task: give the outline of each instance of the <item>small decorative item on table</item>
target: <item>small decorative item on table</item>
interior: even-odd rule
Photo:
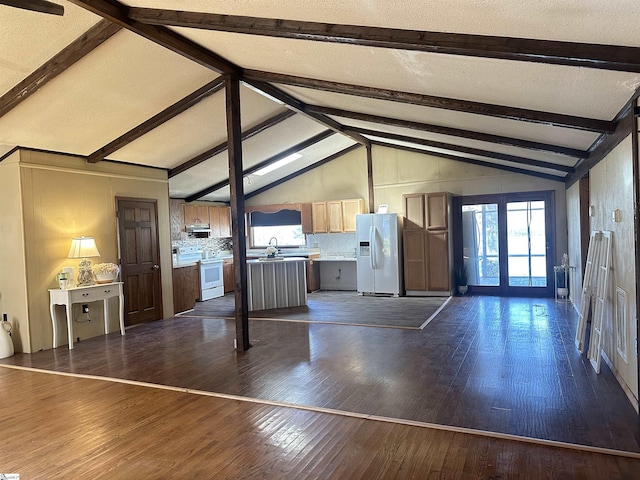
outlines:
[[[115,281],[119,273],[119,266],[115,264],[111,263],[101,263],[93,266],[93,272],[95,276],[97,283],[102,284],[107,283],[111,283]]]
[[[268,258],[275,258],[276,255],[278,251],[276,247],[272,246],[268,246],[265,250],[265,253]]]

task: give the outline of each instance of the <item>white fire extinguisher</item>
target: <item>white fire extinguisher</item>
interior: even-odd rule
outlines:
[[[2,328],[0,328],[0,359],[9,357],[14,354],[14,348],[11,336],[12,324],[7,321],[7,315],[4,313],[3,320],[1,323]]]

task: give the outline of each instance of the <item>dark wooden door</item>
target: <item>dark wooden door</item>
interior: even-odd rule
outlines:
[[[122,280],[124,284],[125,310],[125,325],[130,325],[162,319],[161,276],[158,246],[157,211],[157,202],[152,200],[121,198],[116,198],[119,247]]]

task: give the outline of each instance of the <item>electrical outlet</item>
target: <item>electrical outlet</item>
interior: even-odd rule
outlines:
[[[82,313],[84,314],[89,313],[89,309],[87,304],[83,304],[82,307]]]

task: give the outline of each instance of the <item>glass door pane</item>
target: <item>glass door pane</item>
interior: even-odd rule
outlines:
[[[500,278],[499,248],[498,225],[498,204],[462,205],[462,214],[463,260],[468,270],[468,285],[477,286],[500,286]]]
[[[546,256],[545,205],[545,201],[525,201],[521,202],[507,202],[507,222],[508,280],[509,286],[522,287],[547,287]]]

